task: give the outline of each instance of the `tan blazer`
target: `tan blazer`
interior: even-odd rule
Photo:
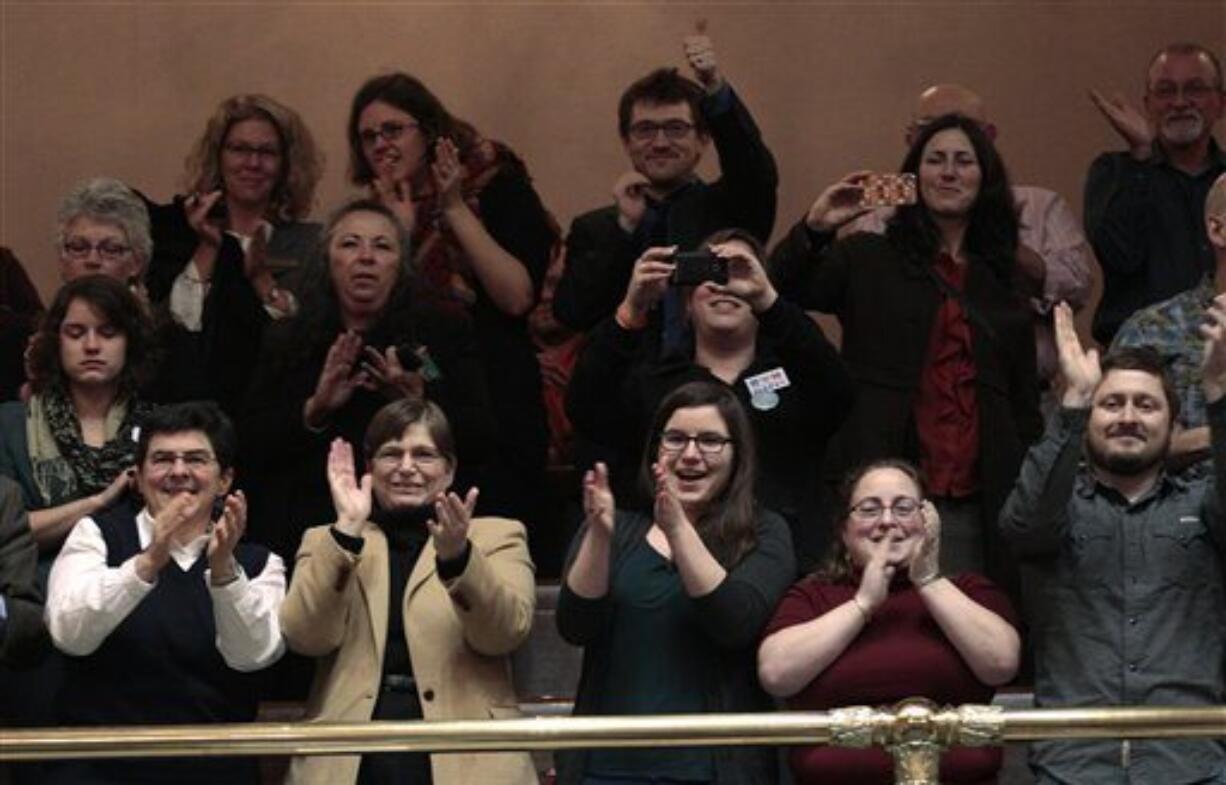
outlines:
[[[534,568],[529,556],[523,524],[506,518],[477,518],[470,525],[471,556],[463,574],[445,584],[437,576],[434,543],[428,539],[409,577],[403,611],[408,646],[425,720],[504,718],[519,716],[508,655],[527,638],[532,625],[535,601]],[[379,527],[368,522],[361,533],[365,544],[357,556],[339,546],[325,525],[306,530],[296,560],[296,568],[281,614],[282,629],[291,650],[317,658],[316,675],[307,704],[307,719],[325,721],[363,721],[371,719],[378,695],[388,625],[389,575],[387,541]],[[434,785],[529,785],[538,782],[529,753],[432,754],[432,770]],[[298,785],[347,785],[356,781],[360,758],[355,755],[294,758],[286,782]]]

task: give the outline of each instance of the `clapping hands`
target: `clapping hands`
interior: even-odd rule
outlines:
[[[1089,90],[1091,100],[1128,146],[1133,156],[1139,160],[1144,160],[1150,156],[1154,133],[1148,118],[1128,102],[1121,93],[1116,92],[1109,97],[1096,90]]]
[[[372,507],[372,476],[368,473],[363,475],[359,481],[356,474],[353,447],[343,439],[337,438],[331,444],[327,461],[327,476],[334,507],[338,517],[337,528],[344,534],[355,537],[360,535],[361,529],[370,516]]]

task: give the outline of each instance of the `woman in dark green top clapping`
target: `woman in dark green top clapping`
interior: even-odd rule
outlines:
[[[571,547],[556,615],[562,637],[585,648],[582,674],[575,705],[575,714],[650,714],[769,711],[773,705],[756,683],[755,641],[796,571],[788,527],[781,517],[757,506],[753,497],[754,445],[746,414],[730,389],[697,381],[680,387],[660,403],[642,463],[643,481],[655,490],[653,510],[616,510],[605,467],[599,463],[584,479],[585,522]],[[657,748],[586,750],[558,754],[559,785],[633,785],[663,782],[753,785],[777,782],[775,752],[765,748]]]

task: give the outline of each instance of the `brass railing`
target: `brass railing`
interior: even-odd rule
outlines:
[[[1158,707],[1006,710],[995,706],[939,707],[923,699],[908,699],[891,708],[852,707],[821,713],[787,712],[764,714],[678,715],[623,717],[545,717],[503,720],[334,723],[270,723],[6,730],[0,732],[0,761],[51,759],[239,755],[309,755],[396,751],[457,752],[564,749],[592,747],[800,745],[825,744],[853,747],[882,746],[895,757],[897,782],[912,785],[935,784],[940,751],[949,746],[979,746],[1044,739],[1226,738],[1226,707]]]

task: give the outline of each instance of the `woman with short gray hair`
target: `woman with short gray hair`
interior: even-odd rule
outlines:
[[[64,197],[57,212],[56,246],[61,266],[61,279],[66,283],[88,274],[104,274],[126,283],[139,293],[144,290],[140,280],[152,254],[153,243],[151,234],[149,213],[143,200],[123,182],[109,177],[98,177],[77,183]]]

